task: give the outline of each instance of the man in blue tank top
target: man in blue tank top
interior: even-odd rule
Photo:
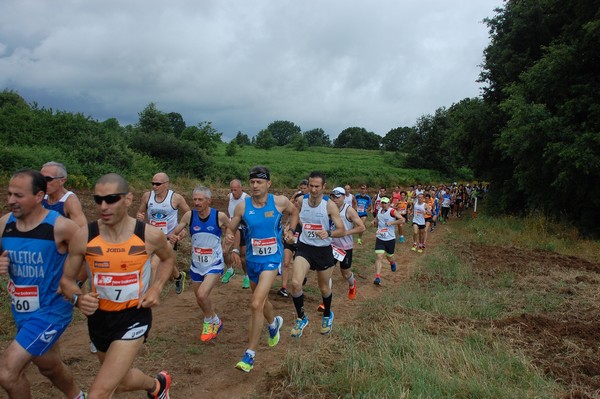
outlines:
[[[282,235],[288,243],[293,240],[293,230],[288,226],[296,226],[298,219],[298,212],[295,206],[284,196],[268,194],[271,184],[269,168],[257,166],[250,171],[249,180],[252,195],[237,205],[225,236],[226,244],[226,249],[230,250],[234,243],[235,233],[240,223],[244,223],[246,227],[246,266],[252,292],[252,304],[260,304],[260,306],[252,306],[249,333],[249,345],[241,361],[235,367],[246,372],[252,371],[254,359],[263,324],[263,317],[268,323],[269,331],[268,344],[273,348],[279,341],[280,335],[279,331],[283,323],[283,318],[275,315],[273,306],[268,299],[269,292],[282,264],[284,251],[282,241]],[[282,227],[282,219],[284,215],[288,217],[286,228]],[[232,256],[238,255],[232,252]]]
[[[57,293],[69,244],[78,227],[76,223],[61,216],[57,212],[45,209],[42,205],[47,186],[45,177],[39,172],[28,168],[15,173],[9,182],[8,195],[9,213],[0,218],[0,231],[2,235],[0,247],[0,275],[9,275],[9,280],[7,289],[11,296],[11,308],[18,334],[0,356],[0,384],[11,398],[31,397],[30,387],[25,371],[32,361],[67,398],[83,399],[84,395],[75,382],[71,373],[61,359],[58,340],[72,320],[72,305]]]

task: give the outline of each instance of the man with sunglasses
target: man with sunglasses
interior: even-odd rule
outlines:
[[[145,192],[142,197],[140,206],[136,217],[143,222],[146,218],[146,211],[149,224],[161,229],[169,241],[171,234],[178,224],[178,214],[180,209],[183,215],[191,210],[183,196],[169,189],[169,178],[166,173],[160,172],[155,174],[152,180],[152,191]],[[173,278],[175,283],[175,292],[180,295],[185,287],[186,272],[178,270],[175,264],[171,278]],[[152,264],[153,276],[156,272],[157,261],[153,259]],[[176,240],[173,246],[174,250],[178,249]]]
[[[97,348],[100,368],[90,388],[89,397],[107,398],[118,392],[145,390],[150,398],[167,398],[172,377],[166,371],[162,371],[154,378],[131,366],[148,336],[152,322],[152,307],[158,304],[164,284],[168,281],[175,263],[175,255],[163,232],[128,215],[128,210],[133,200],[128,184],[121,176],[111,173],[101,177],[94,187],[94,200],[98,207],[100,219],[90,223],[76,233],[71,243],[61,282],[62,294],[87,317],[90,338]],[[84,294],[76,283],[75,279],[84,264],[90,271],[91,291]],[[156,276],[152,277],[151,264],[152,256],[158,260]]]
[[[68,398],[84,399],[84,395],[75,382],[71,373],[61,358],[58,340],[72,320],[72,306],[57,292],[69,244],[79,227],[71,220],[60,216],[57,212],[45,209],[42,205],[47,185],[46,180],[40,172],[28,168],[17,172],[11,177],[8,188],[8,205],[10,212],[0,219],[0,231],[2,235],[0,243],[0,276],[9,275],[8,291],[11,296],[11,309],[17,329],[15,338],[0,355],[0,384],[11,398],[31,397],[30,386],[25,372],[31,362]]]
[[[47,183],[47,191],[42,203],[45,208],[56,211],[63,216],[72,220],[81,227],[87,225],[87,220],[84,214],[81,203],[78,198],[73,192],[66,189],[64,185],[67,180],[67,173],[66,168],[63,164],[52,161],[46,163],[42,166],[41,173],[44,177]]]

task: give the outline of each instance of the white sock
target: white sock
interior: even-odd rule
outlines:
[[[250,354],[250,357],[254,358],[256,353],[256,352],[250,349],[247,349],[246,352],[249,356]]]
[[[350,287],[353,287],[355,284],[354,274],[352,272],[351,274],[347,279],[348,282]]]

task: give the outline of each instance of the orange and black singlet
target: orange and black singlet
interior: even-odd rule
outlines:
[[[151,276],[150,258],[146,252],[145,243],[145,223],[136,220],[134,232],[127,240],[121,243],[110,243],[105,241],[99,233],[98,221],[94,221],[88,224],[89,233],[85,259],[91,272],[91,277],[92,292],[99,293],[99,309],[106,311],[118,311],[138,306],[139,298],[148,288]]]

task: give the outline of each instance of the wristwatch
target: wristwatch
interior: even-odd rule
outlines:
[[[70,300],[71,305],[74,307],[76,306],[78,301],[79,295],[77,294],[73,294]]]

